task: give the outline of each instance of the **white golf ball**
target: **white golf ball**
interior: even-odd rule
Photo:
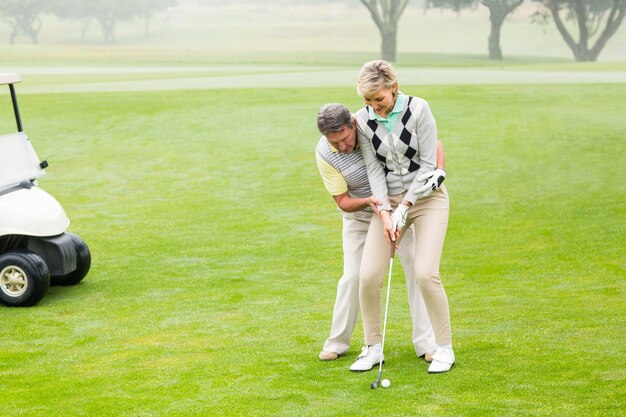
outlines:
[[[390,381],[388,379],[384,379],[381,384],[383,388],[388,388],[390,385]]]

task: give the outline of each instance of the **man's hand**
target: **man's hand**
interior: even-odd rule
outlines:
[[[379,212],[379,215],[383,224],[384,235],[389,245],[395,244],[396,236],[392,221],[390,212],[387,210],[383,210]]]
[[[434,171],[425,173],[421,175],[417,179],[417,181],[426,181],[424,185],[414,191],[418,199],[426,197],[439,188],[444,181],[446,177],[446,172],[442,169],[438,168]]]
[[[370,207],[374,213],[378,214],[379,212],[378,206],[382,204],[382,201],[379,199],[373,196],[371,196],[367,198],[367,203]]]

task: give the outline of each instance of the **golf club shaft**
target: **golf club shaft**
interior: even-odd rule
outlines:
[[[385,311],[383,325],[383,329],[381,345],[381,359],[379,365],[379,369],[378,378],[377,382],[380,382],[382,374],[382,367],[384,356],[384,351],[386,328],[390,291],[393,263],[395,252],[396,242],[394,241],[391,245],[389,268],[387,288],[387,292],[385,306]]]

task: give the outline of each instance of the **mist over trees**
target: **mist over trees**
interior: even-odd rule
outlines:
[[[572,51],[577,61],[596,61],[601,51],[620,26],[626,14],[626,0],[531,0],[539,5],[533,19],[547,25],[552,19],[556,27],[568,46]],[[508,15],[517,9],[526,0],[427,0],[426,8],[444,8],[460,12],[465,9],[474,8],[481,4],[489,9],[491,28],[488,43],[489,58],[493,60],[502,60],[501,31],[504,22]],[[593,37],[598,34],[594,44],[590,46]],[[576,28],[578,33],[578,40],[574,40]],[[576,25],[566,24],[567,21]]]
[[[507,16],[520,6],[524,0],[428,0],[426,7],[437,8],[446,8],[459,12],[464,9],[474,8],[481,4],[489,9],[490,31],[488,39],[488,51],[490,60],[502,60],[503,58],[501,43],[501,29]]]
[[[105,43],[116,43],[115,28],[118,21],[140,18],[145,20],[145,35],[149,35],[149,22],[155,13],[176,5],[179,0],[0,0],[0,16],[11,25],[10,43],[13,44],[18,36],[27,35],[35,45],[38,41],[38,35],[42,25],[40,17],[44,14],[51,14],[63,19],[76,20],[80,26],[81,41],[85,39],[85,34],[92,21],[96,21],[101,28]]]
[[[34,45],[38,42],[38,35],[42,25],[41,18],[41,14],[47,11],[47,3],[42,0],[0,0],[0,12],[4,20],[8,22],[11,26],[10,43],[13,44],[17,36],[24,35],[29,37]]]
[[[543,18],[544,23],[552,19],[564,40],[573,53],[576,61],[596,61],[600,53],[610,39],[615,33],[622,23],[626,14],[626,0],[532,0],[540,4],[541,9],[536,13]],[[574,21],[578,32],[578,40],[576,40],[574,31],[568,28],[565,21]],[[595,43],[591,47],[592,37],[598,33]]]
[[[502,60],[506,46],[506,19],[519,10],[531,22],[548,25],[556,29],[554,39],[563,40],[577,61],[596,61],[611,39],[619,30],[626,16],[626,0],[228,0],[0,0],[0,21],[4,23],[3,34],[7,33],[11,45],[17,41],[37,43],[50,32],[48,27],[76,25],[75,39],[83,41],[95,32],[107,44],[117,44],[117,32],[129,36],[128,26],[120,23],[134,21],[144,24],[141,28],[131,27],[136,42],[135,32],[149,38],[152,22],[158,13],[176,9],[191,13],[196,9],[210,14],[214,10],[228,10],[235,20],[239,10],[253,10],[259,13],[289,13],[293,7],[303,20],[309,18],[311,22],[342,13],[345,22],[348,9],[350,18],[357,20],[361,27],[366,21],[375,37],[377,31],[380,36],[380,58],[393,62],[397,59],[400,20],[407,11],[439,9],[455,12],[461,20],[465,12],[480,10],[480,20],[488,9],[490,29],[486,40],[487,56],[492,60]],[[197,36],[198,41],[206,35],[205,28],[214,30],[210,18],[199,32],[183,32],[189,36]],[[340,24],[329,17],[330,21],[321,23],[326,38],[334,34],[334,29],[327,29],[334,24]],[[168,13],[163,19],[171,23],[178,17],[178,13]],[[409,41],[419,43],[428,35],[413,36]],[[165,37],[175,38],[181,33],[167,32]],[[420,26],[420,21],[406,21],[406,25]],[[186,31],[188,27],[172,26],[173,30]],[[519,23],[520,13],[516,14],[516,23]],[[358,50],[362,45],[353,45]],[[248,28],[242,27],[242,34]],[[218,36],[231,36],[225,33]]]

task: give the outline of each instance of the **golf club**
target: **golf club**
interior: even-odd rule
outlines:
[[[395,240],[391,245],[389,268],[386,299],[385,308],[382,337],[381,348],[381,359],[379,365],[378,377],[376,381],[372,382],[370,386],[372,390],[373,389],[377,389],[381,381],[382,373],[382,367],[384,360],[384,350],[385,340],[386,326],[388,311],[388,307],[390,291],[393,263],[395,252],[396,244]]]

